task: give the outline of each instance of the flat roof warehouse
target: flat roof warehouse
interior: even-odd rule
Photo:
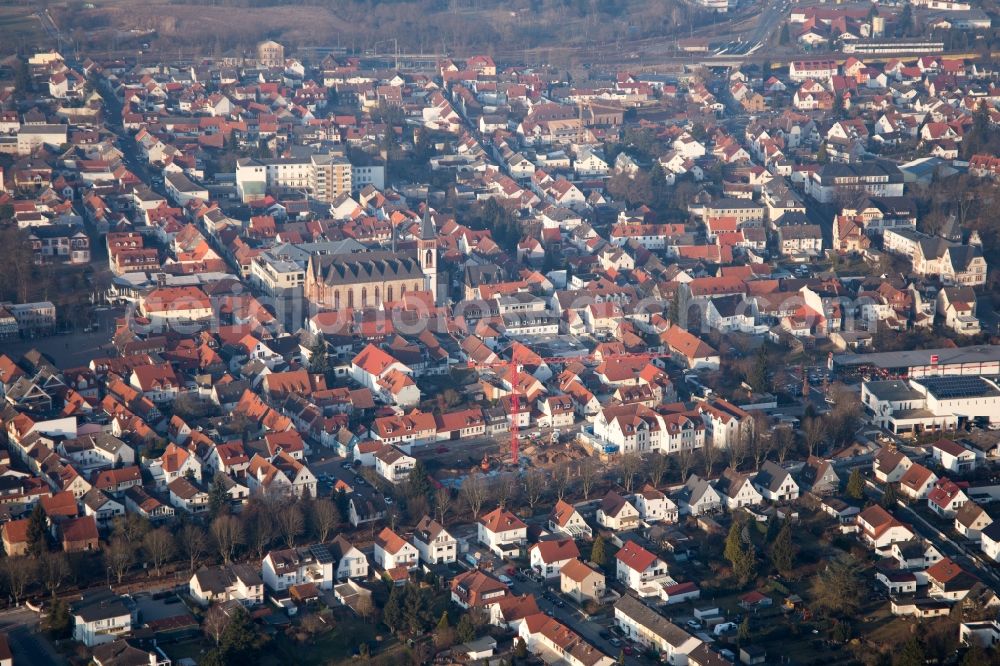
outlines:
[[[832,356],[829,364],[830,370],[848,372],[866,367],[873,368],[887,372],[915,376],[923,376],[931,374],[996,375],[1000,375],[1000,345],[978,345],[969,347],[930,349],[862,354],[837,354]]]

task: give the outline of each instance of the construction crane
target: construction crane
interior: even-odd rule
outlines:
[[[484,362],[468,361],[468,367],[477,371],[504,368],[508,369],[507,381],[510,385],[510,409],[512,417],[510,427],[511,439],[510,443],[511,459],[512,464],[517,465],[519,461],[520,396],[518,388],[518,376],[522,371],[522,364],[513,359],[505,361]],[[614,359],[639,358],[648,361],[659,358],[670,358],[672,354],[655,352],[646,353],[630,353],[601,355],[600,359],[592,353],[578,356],[546,357],[537,356],[531,361],[540,360],[544,365],[555,364],[564,364],[589,361],[599,363]],[[488,466],[488,458],[484,457],[483,466]]]

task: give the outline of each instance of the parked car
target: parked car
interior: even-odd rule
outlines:
[[[512,585],[514,581],[508,576],[504,574],[497,575],[498,580],[506,585]]]
[[[609,642],[612,646],[617,648],[621,646],[621,642],[618,638],[612,637],[609,641]]]
[[[720,636],[727,633],[737,630],[737,624],[733,622],[724,622],[715,626],[713,631],[716,636]]]
[[[693,630],[698,630],[702,628],[702,626],[700,622],[696,620],[692,619],[687,621],[686,624],[687,627]]]

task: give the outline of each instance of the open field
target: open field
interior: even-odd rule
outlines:
[[[40,22],[29,6],[0,6],[0,45],[0,58],[16,51],[29,48],[35,45],[44,43],[46,36]]]

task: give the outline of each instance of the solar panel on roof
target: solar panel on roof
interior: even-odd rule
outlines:
[[[310,552],[317,562],[325,564],[326,563],[330,563],[334,561],[334,557],[330,552],[326,545],[320,544],[315,544],[308,547]]]
[[[941,399],[953,399],[979,396],[993,391],[991,384],[978,377],[946,376],[948,377],[927,378],[921,381],[929,391]]]

